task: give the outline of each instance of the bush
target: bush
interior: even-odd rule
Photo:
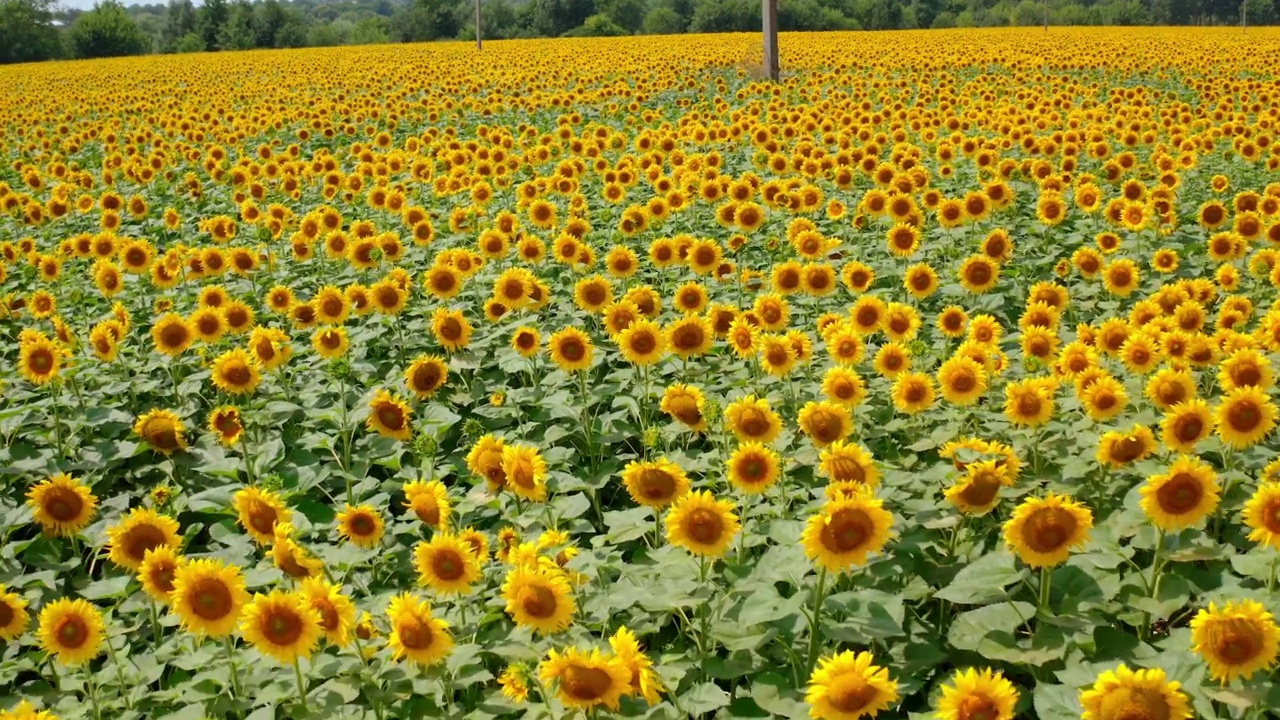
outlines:
[[[205,51],[206,47],[203,39],[197,32],[190,32],[179,39],[173,50],[178,53],[188,53]]]
[[[611,37],[628,35],[629,33],[605,14],[596,14],[587,18],[582,25],[564,33],[564,37]]]
[[[684,32],[685,25],[679,14],[669,7],[661,6],[652,9],[645,17],[643,25],[643,33],[653,35],[678,34]]]

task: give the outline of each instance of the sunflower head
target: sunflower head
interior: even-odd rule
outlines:
[[[1219,605],[1212,603],[1193,618],[1191,624],[1193,650],[1206,661],[1211,676],[1225,684],[1239,677],[1247,680],[1259,671],[1267,671],[1275,665],[1280,654],[1280,631],[1272,614],[1261,604],[1251,599]]]
[[[321,615],[301,593],[275,590],[266,595],[258,594],[244,606],[240,628],[245,640],[263,654],[285,664],[291,664],[299,658],[309,658],[323,633],[321,626]]]
[[[719,557],[726,551],[740,527],[738,517],[733,511],[733,503],[727,500],[717,500],[709,491],[688,492],[677,500],[668,512],[665,520],[667,538],[670,543],[684,548],[692,553],[712,557]]]
[[[845,650],[831,657],[822,658],[810,677],[806,697],[812,716],[816,718],[847,718],[874,717],[898,701],[898,683],[889,677],[888,669],[875,665],[871,653]]]
[[[1025,563],[1034,568],[1055,566],[1066,561],[1072,549],[1084,544],[1093,523],[1092,513],[1081,504],[1067,497],[1051,493],[1043,498],[1027,498],[1016,508],[1011,518],[1004,523],[1003,532],[1005,541]]]
[[[616,655],[601,653],[597,648],[587,652],[571,647],[562,653],[554,649],[550,650],[548,656],[539,666],[539,676],[544,683],[556,683],[558,697],[566,706],[586,711],[602,706],[615,711],[619,708],[619,699],[631,688],[631,673],[626,663]]]
[[[78,666],[94,658],[100,652],[104,636],[104,622],[100,611],[85,600],[62,598],[47,605],[40,611],[38,633],[41,648],[57,658],[57,662],[65,666]]]
[[[35,520],[47,534],[62,536],[72,536],[78,533],[86,526],[96,513],[97,499],[91,492],[89,488],[67,474],[58,474],[32,487],[27,496]]]
[[[1145,669],[1133,670],[1122,664],[1114,670],[1102,673],[1091,688],[1080,693],[1080,701],[1084,709],[1081,720],[1186,720],[1191,717],[1188,700],[1177,682],[1168,680],[1162,669]]]

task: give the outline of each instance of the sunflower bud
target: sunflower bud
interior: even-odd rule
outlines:
[[[474,418],[470,418],[464,422],[462,431],[465,438],[474,439],[479,437],[484,434],[484,429],[480,421]]]

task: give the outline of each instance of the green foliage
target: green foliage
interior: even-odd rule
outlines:
[[[687,26],[686,22],[672,7],[658,6],[650,10],[643,20],[643,33],[648,34],[660,35],[669,34],[678,34],[684,31]]]
[[[197,32],[189,32],[177,41],[172,52],[181,53],[185,53],[200,52],[205,50],[205,46],[203,38]]]
[[[629,35],[628,31],[617,24],[607,15],[601,13],[588,17],[581,26],[563,34],[567,37],[608,37]]]
[[[63,51],[60,35],[53,23],[52,0],[0,0],[0,63],[32,62],[59,57]]]
[[[90,11],[80,15],[68,33],[69,46],[75,57],[82,58],[112,57],[143,54],[150,46],[149,40],[121,5],[115,0],[105,0]]]

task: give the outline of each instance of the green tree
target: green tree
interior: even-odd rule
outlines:
[[[120,3],[115,0],[106,0],[98,4],[90,11],[80,14],[68,32],[68,40],[72,53],[79,58],[95,58],[145,54],[150,46],[147,37],[128,14]]]
[[[242,50],[255,48],[256,40],[253,26],[254,16],[253,6],[246,0],[237,0],[229,9],[227,20],[220,29],[217,38],[217,48],[224,50]]]
[[[364,18],[356,24],[348,34],[346,42],[354,45],[383,44],[389,42],[389,36],[387,30],[387,21],[383,18],[374,16]]]
[[[218,39],[229,16],[229,9],[225,0],[205,0],[198,13],[197,20],[197,29],[205,43],[205,49],[211,51],[219,49]]]
[[[624,29],[629,33],[639,32],[643,27],[648,7],[646,0],[597,0],[596,4],[597,12],[606,15],[617,25]]]
[[[61,38],[57,29],[53,24],[53,0],[0,0],[0,63],[28,62],[46,60],[60,56],[63,50]]]
[[[607,15],[602,13],[598,13],[587,18],[582,25],[563,33],[567,37],[609,37],[624,36],[629,34],[627,30],[616,23]]]
[[[451,0],[413,0],[412,5],[399,13],[393,22],[395,41],[412,42],[457,37],[460,25],[455,14],[455,3]]]
[[[172,51],[176,53],[186,53],[201,52],[207,50],[203,39],[198,32],[190,32],[178,40]]]
[[[170,0],[166,11],[160,33],[159,43],[161,52],[175,52],[178,44],[187,35],[197,30],[197,14],[191,0]]]
[[[672,8],[664,5],[660,5],[651,9],[645,17],[643,25],[644,34],[658,35],[677,34],[684,32],[687,26],[686,21]]]

